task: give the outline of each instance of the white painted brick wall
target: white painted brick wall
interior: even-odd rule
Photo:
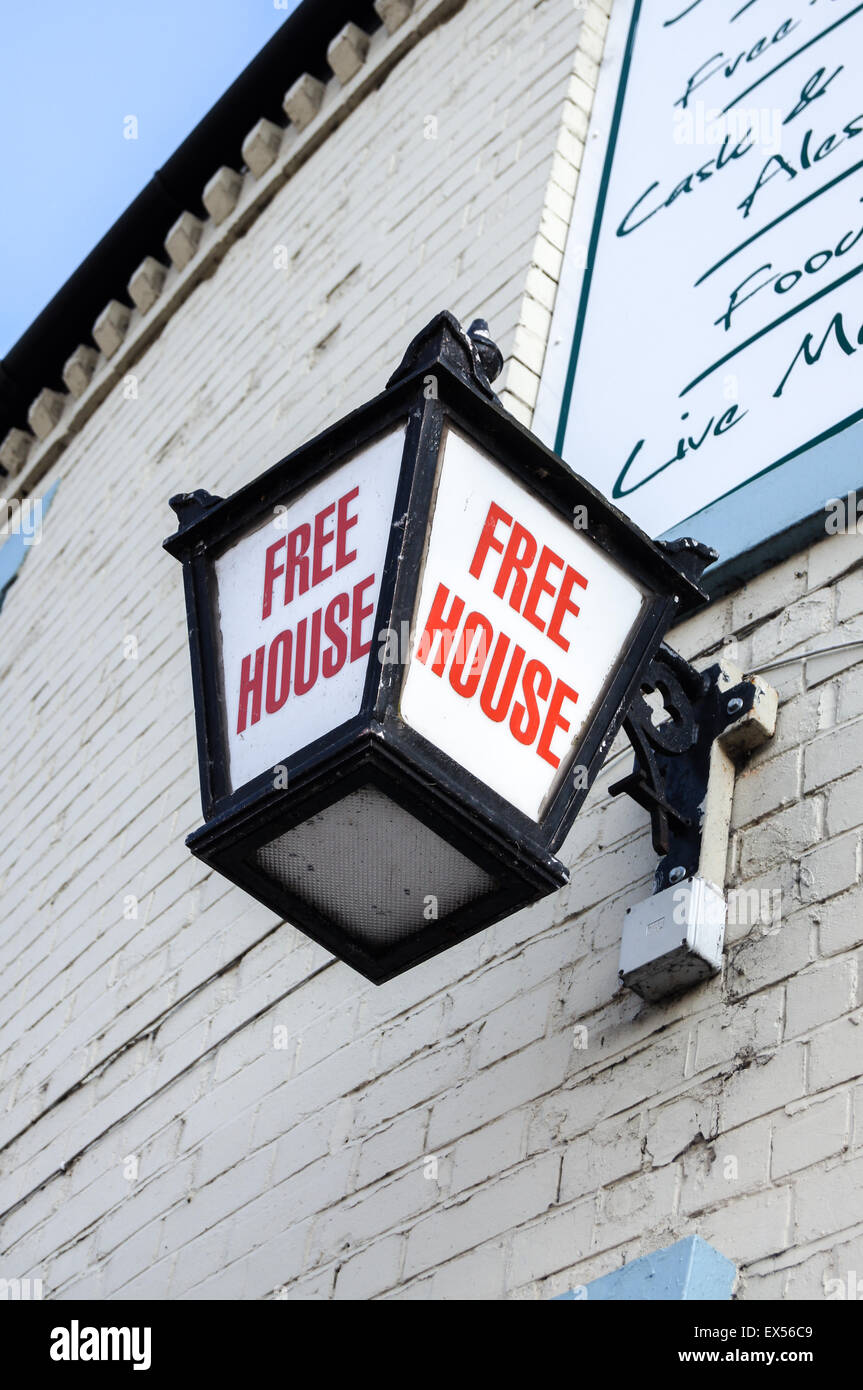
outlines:
[[[659,1007],[617,990],[617,953],[624,908],[648,893],[654,860],[643,812],[606,792],[628,757],[621,739],[564,848],[573,881],[558,894],[377,990],[186,854],[182,838],[200,819],[180,570],[159,548],[172,523],[167,496],[198,485],[226,493],[380,388],[412,334],[439,308],[487,316],[507,357],[506,404],[529,422],[609,6],[557,0],[472,0],[430,32],[305,163],[136,362],[137,400],[115,388],[58,457],[61,490],[2,613],[2,707],[17,714],[0,817],[4,911],[0,937],[0,1273],[43,1278],[49,1297],[547,1298],[695,1230],[741,1266],[739,1296],[813,1298],[863,1263],[863,1135],[861,650],[770,672],[782,695],[777,733],[738,778],[727,887],[780,898],[780,914],[732,923],[723,976]],[[863,537],[837,537],[814,545],[682,625],[674,639],[688,658],[708,661],[733,637],[745,669],[863,633]],[[291,270],[272,268],[278,245],[287,247]],[[422,138],[427,115],[438,117],[438,139]]]

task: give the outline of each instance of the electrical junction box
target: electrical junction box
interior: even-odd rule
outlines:
[[[682,881],[627,909],[623,930],[619,971],[621,982],[647,1000],[656,1001],[681,992],[717,973],[721,965],[726,917],[726,902],[724,894],[704,878],[694,877]]]

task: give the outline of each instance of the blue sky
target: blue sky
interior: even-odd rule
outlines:
[[[294,0],[236,0],[148,0],[144,3],[109,0],[27,0],[3,6],[0,72],[0,129],[4,134],[2,214],[0,218],[0,357],[5,354],[117,217],[298,4]],[[124,119],[134,114],[138,121],[138,140],[124,139]]]

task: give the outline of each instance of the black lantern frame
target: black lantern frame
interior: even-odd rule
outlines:
[[[194,854],[378,984],[553,891],[568,880],[568,871],[556,856],[670,626],[706,598],[696,581],[714,553],[692,541],[656,544],[500,406],[489,381],[501,359],[479,320],[468,336],[451,314],[444,311],[414,339],[384,392],[293,452],[225,500],[200,491],[170,499],[180,525],[163,546],[183,564],[204,824],[185,841]],[[313,484],[378,438],[402,425],[407,426],[388,545],[378,596],[374,633],[413,627],[446,428],[452,426],[571,525],[577,507],[587,509],[583,535],[619,564],[647,595],[625,654],[612,673],[537,823],[401,720],[398,703],[408,664],[383,661],[373,640],[359,713],[280,762],[287,769],[286,788],[276,788],[270,769],[237,788],[231,787],[213,561],[282,503],[289,505]],[[276,883],[254,862],[257,851],[355,791],[374,787],[483,870],[493,882],[493,889],[386,949],[373,949],[297,894]]]

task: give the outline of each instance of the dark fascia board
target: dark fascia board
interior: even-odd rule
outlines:
[[[169,229],[184,210],[202,215],[201,195],[207,182],[220,166],[242,167],[241,142],[261,117],[286,125],[281,99],[297,78],[307,71],[325,81],[331,74],[326,61],[327,46],[349,20],[371,33],[381,25],[370,0],[304,0],[139,194],[0,362],[0,441],[12,427],[26,428],[28,408],[44,386],[63,391],[62,367],[80,344],[91,343],[94,322],[111,298],[128,304],[127,282],[147,254],[167,263],[163,243]]]

